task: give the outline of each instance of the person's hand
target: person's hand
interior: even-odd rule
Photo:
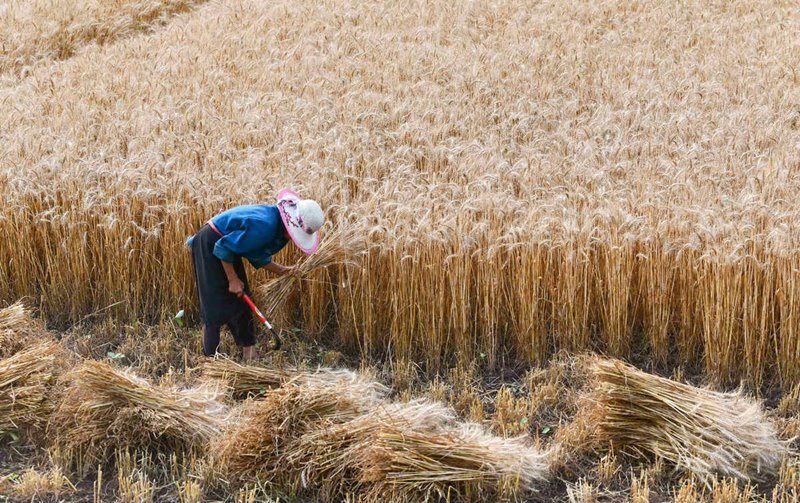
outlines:
[[[298,272],[297,266],[281,266],[282,268],[279,274],[282,276],[296,274],[297,270]]]
[[[244,290],[244,284],[238,277],[229,279],[229,292],[237,296],[238,297],[242,297]]]
[[[289,274],[295,274],[300,271],[297,266],[288,267],[284,265],[277,263],[273,261],[269,261],[264,267],[267,271],[279,276],[283,276]]]

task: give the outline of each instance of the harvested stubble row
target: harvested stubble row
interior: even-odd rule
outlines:
[[[702,477],[717,475],[758,480],[775,473],[788,449],[787,444],[779,440],[772,424],[764,414],[760,404],[740,393],[721,393],[691,386],[646,373],[617,360],[605,360],[597,358],[591,363],[597,385],[590,398],[595,404],[586,409],[584,419],[595,426],[594,434],[601,443],[637,456],[645,455],[662,458],[681,470],[692,472]]]
[[[11,495],[11,501],[25,501],[29,502],[52,501],[71,501],[63,496],[71,495],[69,489],[75,489],[59,467],[51,467],[47,469],[39,469],[29,468],[20,474],[13,483],[4,478],[0,478],[0,495]]]
[[[240,483],[253,479],[268,480],[285,490],[302,491],[325,501],[336,501],[356,491],[372,501],[426,501],[458,495],[463,501],[479,501],[489,497],[514,497],[534,490],[547,474],[544,454],[529,446],[521,439],[503,439],[488,435],[479,425],[468,425],[458,422],[451,411],[439,404],[423,401],[389,403],[376,393],[374,384],[359,379],[322,383],[303,383],[299,379],[267,393],[264,398],[247,404],[240,424],[219,436],[212,449],[213,462],[231,482]]]
[[[60,372],[59,363],[60,346],[52,341],[37,344],[0,361],[0,437],[7,432],[25,430],[44,426],[53,410],[53,402],[48,395],[51,387]]]
[[[229,411],[224,405],[217,401],[218,395],[213,388],[197,388],[179,389],[153,385],[128,371],[115,368],[105,362],[89,361],[63,377],[67,388],[48,426],[48,435],[52,435],[66,465],[82,469],[110,461],[114,452],[121,448],[146,450],[152,452],[184,452],[194,449],[202,451],[213,436],[219,432]]]

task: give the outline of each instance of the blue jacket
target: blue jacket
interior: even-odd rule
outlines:
[[[237,256],[245,257],[255,268],[260,268],[272,261],[272,256],[280,251],[288,243],[288,238],[284,236],[284,226],[277,205],[242,205],[227,210],[210,219],[223,236],[215,244],[213,254],[221,260],[232,263]],[[187,245],[191,248],[193,237],[187,239]]]

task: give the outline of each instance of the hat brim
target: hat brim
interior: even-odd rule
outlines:
[[[280,215],[289,236],[295,245],[304,253],[308,255],[315,253],[318,249],[320,241],[319,231],[309,234],[302,229],[291,223],[290,217],[294,218],[296,215],[292,213],[293,209],[297,211],[296,207],[284,207],[278,205]],[[278,202],[288,199],[298,202],[302,199],[299,194],[289,188],[284,188],[278,194]]]

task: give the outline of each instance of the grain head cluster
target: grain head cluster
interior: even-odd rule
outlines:
[[[654,491],[681,502],[752,502],[771,487],[774,501],[800,501],[800,467],[784,441],[799,431],[800,336],[800,9],[793,2],[763,0],[714,2],[520,1],[186,0],[34,0],[0,3],[0,303],[0,390],[0,442],[23,442],[48,460],[0,483],[24,501],[74,491],[75,472],[91,478],[96,502],[111,490],[120,501],[151,501],[164,492],[194,503],[222,487],[248,502],[260,494],[304,494],[323,500],[407,501],[517,499],[559,484],[569,501],[596,501],[621,476],[632,500],[644,503]],[[354,372],[289,365],[251,368],[220,359],[191,369],[187,330],[146,344],[128,339],[128,348],[182,348],[183,371],[172,368],[175,354],[143,355],[74,333],[99,317],[129,325],[168,319],[180,309],[197,314],[190,255],[184,240],[221,209],[244,203],[268,203],[286,186],[320,202],[328,215],[319,254],[305,258],[290,247],[275,260],[299,264],[296,275],[274,279],[255,271],[256,300],[281,327],[298,327],[299,342],[334,340],[342,353],[389,364],[395,384],[451,368],[545,366],[553,354],[594,351],[654,368],[698,370],[714,389],[791,390],[780,404],[782,441],[760,405],[741,393],[720,393],[647,374],[613,359],[591,361],[585,396],[531,370],[526,398],[512,385],[502,385],[491,404],[471,384],[454,392],[460,415],[437,401],[418,399]],[[50,324],[73,327],[60,344],[17,300],[23,298]],[[88,356],[136,359],[138,369],[77,357],[67,347]],[[686,479],[664,491],[663,464]],[[643,463],[641,473],[619,475],[622,459]],[[583,463],[593,464],[592,477],[563,475]],[[444,396],[445,384],[434,379],[428,391]],[[561,428],[564,410],[576,417]]]
[[[219,209],[241,203],[270,202],[280,187],[290,186],[323,203],[333,227],[346,227],[369,243],[359,267],[333,267],[302,283],[304,304],[287,303],[279,314],[313,334],[336,332],[345,344],[366,354],[423,361],[426,369],[484,354],[489,364],[544,361],[556,350],[600,349],[618,357],[644,351],[655,363],[701,364],[718,383],[797,383],[800,316],[797,200],[800,127],[797,37],[800,15],[792,3],[780,2],[447,2],[254,1],[212,2],[143,1],[106,4],[37,1],[2,6],[0,69],[0,295],[8,301],[32,295],[48,318],[73,321],[108,304],[119,318],[157,316],[195,305],[186,238]]]

